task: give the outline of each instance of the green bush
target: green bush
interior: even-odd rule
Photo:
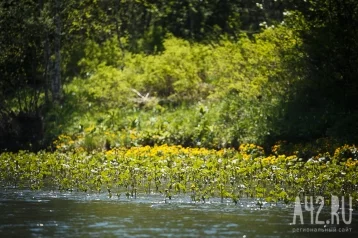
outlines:
[[[299,63],[297,49],[301,43],[291,31],[283,26],[269,28],[250,39],[243,34],[237,42],[223,40],[216,44],[209,45],[190,42],[170,36],[163,41],[164,51],[151,54],[122,52],[117,43],[112,39],[99,46],[89,41],[85,57],[80,63],[88,76],[81,78],[76,78],[64,87],[67,96],[71,98],[61,111],[68,110],[69,107],[76,108],[71,125],[66,125],[62,133],[81,133],[78,128],[94,126],[98,128],[110,129],[117,134],[116,139],[110,139],[112,146],[119,144],[127,146],[143,144],[179,144],[212,148],[235,147],[242,143],[257,143],[262,144],[270,137],[274,138],[283,131],[274,124],[286,115],[281,109],[288,99],[287,93],[294,93],[294,85],[300,81],[299,73],[291,70],[292,57]],[[135,139],[125,136],[131,129],[135,129]],[[97,147],[103,147],[102,141]],[[98,137],[103,136],[99,132]]]

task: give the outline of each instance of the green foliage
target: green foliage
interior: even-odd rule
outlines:
[[[63,110],[71,106],[81,114],[74,112],[71,126],[67,126],[65,133],[77,133],[70,128],[76,128],[80,125],[95,126],[101,128],[109,128],[119,135],[125,134],[131,129],[136,128],[136,141],[128,143],[120,139],[111,144],[129,145],[152,144],[181,144],[216,148],[236,146],[244,142],[263,143],[270,134],[276,135],[280,133],[271,125],[271,119],[282,115],[280,106],[286,102],[290,86],[300,81],[299,73],[291,71],[291,57],[299,61],[300,54],[295,50],[301,43],[290,30],[281,26],[267,29],[252,40],[243,35],[238,42],[223,40],[219,43],[211,46],[195,43],[171,37],[164,41],[165,50],[155,55],[135,54],[121,51],[117,43],[112,39],[100,45],[90,41],[85,51],[86,55],[80,63],[87,75],[83,78],[76,78],[63,89],[71,100]],[[122,52],[124,57],[122,62]]]
[[[293,202],[296,196],[304,194],[325,196],[329,197],[333,194],[339,196],[349,194],[353,197],[354,204],[358,202],[358,195],[356,189],[358,164],[356,147],[346,145],[337,149],[334,155],[327,154],[326,158],[313,158],[305,162],[296,156],[289,156],[281,155],[264,157],[261,147],[252,144],[240,145],[240,152],[231,149],[213,150],[164,145],[151,147],[118,148],[106,151],[99,151],[88,153],[79,148],[73,151],[48,153],[44,152],[32,153],[21,151],[17,153],[0,153],[0,186],[39,189],[48,189],[64,191],[101,192],[107,192],[109,197],[117,193],[118,199],[122,199],[120,195],[125,194],[127,198],[136,198],[137,194],[162,193],[165,200],[171,199],[173,195],[182,194],[191,198],[193,202],[205,202],[211,199],[219,198],[223,201],[238,203],[240,199],[246,198],[259,199],[258,206],[262,206],[263,201],[274,203],[280,202],[284,203]],[[70,142],[72,138],[62,137]]]
[[[357,114],[357,108],[354,102],[357,92],[357,85],[356,80],[358,73],[356,69],[357,60],[352,58],[352,54],[356,56],[358,47],[357,40],[357,31],[351,27],[357,24],[358,1],[340,1],[312,0],[305,3],[299,11],[287,12],[285,21],[288,25],[303,41],[300,50],[303,54],[304,62],[298,65],[302,72],[302,82],[294,85],[295,91],[286,105],[282,105],[286,112],[285,120],[279,120],[276,124],[286,124],[286,130],[280,132],[281,136],[291,140],[309,140],[320,137],[330,136],[342,141],[357,142],[357,126],[354,122]]]
[[[126,41],[123,37],[119,40],[122,42],[118,42],[118,39],[116,37],[112,37],[101,44],[96,43],[94,40],[88,40],[85,42],[84,53],[84,57],[79,60],[78,64],[80,67],[83,75],[87,76],[91,75],[97,71],[99,66],[111,66],[116,68],[120,67],[124,64],[123,61],[124,50],[120,48],[120,44],[126,45]]]
[[[174,38],[170,38],[164,42],[165,51],[157,55],[135,55],[129,60],[125,67],[124,72],[129,81],[133,82],[133,87],[144,94],[147,93],[171,101],[175,103],[189,101],[197,101],[206,96],[208,90],[205,86],[205,80],[199,76],[203,71],[205,56],[207,47],[200,45],[191,45],[186,41]]]
[[[299,75],[290,69],[291,65],[287,64],[293,56],[298,62],[300,56],[296,49],[301,43],[294,35],[292,31],[284,27],[279,27],[266,29],[263,33],[257,35],[253,42],[246,38],[242,38],[237,45],[227,41],[223,46],[219,46],[213,60],[215,62],[219,62],[217,68],[213,68],[214,75],[219,78],[214,96],[218,96],[223,102],[221,114],[225,124],[233,125],[237,130],[237,139],[241,142],[250,142],[263,143],[268,136],[277,133],[277,128],[274,128],[271,123],[273,118],[280,118],[281,105],[287,100],[288,94],[292,90],[290,86],[300,80]]]
[[[300,2],[288,0],[268,0],[261,3],[250,1],[189,0],[183,1],[92,1],[57,1],[21,2],[7,1],[0,3],[0,28],[4,31],[0,38],[0,75],[2,79],[0,83],[0,136],[15,143],[22,135],[21,126],[11,127],[16,118],[24,115],[41,118],[45,116],[45,141],[49,142],[62,133],[76,135],[83,132],[83,128],[94,126],[104,131],[112,130],[119,136],[109,144],[133,145],[148,144],[182,144],[218,148],[235,146],[247,142],[262,144],[267,148],[276,141],[285,139],[291,142],[312,141],[322,137],[334,137],[343,142],[355,142],[357,138],[357,107],[355,100],[357,93],[357,42],[357,21],[358,3],[353,0],[309,0]],[[84,135],[89,148],[102,147],[105,142],[98,131],[96,136]],[[118,139],[135,128],[136,139]],[[6,147],[2,141],[0,147]]]
[[[115,68],[110,66],[106,66],[102,64],[97,67],[97,72],[92,76],[86,79],[81,79],[77,78],[72,81],[65,89],[69,93],[84,101],[85,105],[80,105],[91,109],[93,103],[93,107],[103,107],[102,109],[114,108],[122,106],[128,102],[128,97],[132,94],[129,83],[124,79],[122,74]]]

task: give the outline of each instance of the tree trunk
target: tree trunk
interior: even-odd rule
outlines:
[[[55,28],[56,26],[55,35],[54,46],[55,56],[54,69],[51,86],[52,94],[52,100],[55,102],[59,102],[62,96],[61,74],[61,52],[60,54],[61,46],[61,15],[60,17],[61,11],[60,0],[56,0],[55,5]]]

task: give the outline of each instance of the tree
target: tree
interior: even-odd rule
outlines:
[[[358,108],[355,102],[358,94],[358,71],[356,66],[358,62],[358,29],[358,2],[353,0],[311,0],[296,6],[288,4],[285,21],[302,41],[302,45],[299,50],[303,56],[303,61],[292,67],[291,72],[299,68],[302,73],[302,80],[291,86],[294,90],[289,96],[289,101],[280,105],[285,111],[281,118],[276,120],[276,129],[280,132],[275,139],[302,140],[310,140],[320,137],[330,136],[345,142],[357,142],[358,126],[356,122],[358,117]]]

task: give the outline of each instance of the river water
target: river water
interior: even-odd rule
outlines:
[[[220,199],[212,199],[205,203],[193,203],[188,196],[175,196],[170,200],[165,201],[164,197],[160,194],[140,195],[136,198],[116,197],[109,198],[106,194],[89,194],[73,192],[59,193],[61,192],[2,189],[0,193],[0,237],[247,237],[358,237],[358,213],[353,209],[351,224],[347,225],[340,220],[340,224],[316,225],[310,223],[310,213],[303,210],[305,224],[301,224],[299,217],[296,217],[298,224],[292,224],[293,220],[294,208],[293,204],[289,205],[264,203],[261,208],[257,205],[257,201],[244,199],[235,205],[228,200],[221,203]],[[330,219],[330,207],[326,206],[319,215],[320,220]],[[308,231],[304,229],[312,229]]]

